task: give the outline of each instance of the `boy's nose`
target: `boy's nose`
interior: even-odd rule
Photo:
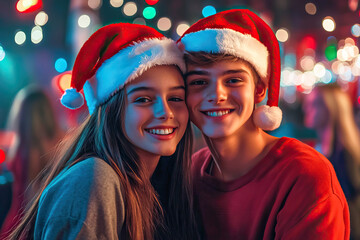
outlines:
[[[216,84],[213,89],[211,89],[209,94],[208,97],[208,102],[213,103],[220,103],[227,100],[227,94],[224,88],[221,84]]]

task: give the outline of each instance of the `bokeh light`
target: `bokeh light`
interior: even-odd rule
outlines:
[[[276,37],[278,40],[278,41],[282,42],[286,42],[288,40],[289,36],[287,29],[283,28],[279,29],[276,32]]]
[[[36,15],[34,22],[36,24],[34,25],[43,26],[48,22],[48,16],[44,11],[42,11],[40,12]]]
[[[132,2],[128,2],[124,5],[123,10],[124,14],[127,16],[131,16],[135,15],[137,11],[137,7],[136,3]]]
[[[66,72],[62,74],[58,77],[58,85],[61,91],[64,92],[65,92],[65,90],[71,87],[71,78],[72,76],[71,71],[67,71],[69,72]]]
[[[40,26],[36,26],[32,28],[31,35],[31,41],[35,44],[37,44],[41,42],[43,38],[43,32],[41,27]]]
[[[305,71],[311,71],[313,68],[315,64],[315,61],[313,57],[311,56],[305,56],[301,58],[300,63],[301,68]]]
[[[305,10],[308,14],[313,15],[315,15],[317,11],[316,5],[313,3],[310,2],[305,5]]]
[[[102,4],[102,0],[88,0],[88,5],[91,9],[96,10],[100,8]]]
[[[157,26],[159,30],[163,31],[167,31],[171,28],[172,24],[170,19],[166,17],[163,17],[159,19],[157,23]]]
[[[321,78],[325,76],[326,70],[326,69],[323,63],[319,63],[315,64],[315,65],[313,69],[314,75],[319,78]]]
[[[60,73],[64,72],[67,68],[67,64],[68,65],[66,60],[64,58],[60,58],[56,60],[55,63],[55,70]]]
[[[2,149],[0,149],[0,164],[4,162],[6,157],[5,151]]]
[[[153,19],[156,15],[156,9],[153,7],[149,7],[151,6],[144,8],[143,13],[144,18],[149,19]]]
[[[121,7],[123,4],[124,3],[123,0],[110,0],[110,3],[112,7],[117,8]]]
[[[185,23],[181,23],[177,26],[176,31],[176,33],[180,36],[190,27],[189,24]]]
[[[328,61],[331,61],[337,58],[337,49],[335,45],[330,45],[326,47],[325,50],[325,57],[326,57]]]
[[[133,21],[134,24],[146,25],[146,22],[144,18],[138,17],[140,18],[135,18]]]
[[[351,29],[351,32],[353,36],[358,37],[360,36],[360,24],[354,24]]]
[[[202,14],[205,18],[206,17],[216,14],[216,10],[215,7],[214,7],[210,5],[206,6],[202,9]]]
[[[145,2],[149,5],[156,5],[154,4],[158,3],[159,0],[145,0]]]
[[[84,28],[90,27],[89,26],[91,22],[91,19],[89,15],[83,14],[85,15],[81,15],[78,19],[78,23],[79,27]]]
[[[332,17],[328,16],[329,17],[325,17],[322,22],[322,25],[324,29],[325,30],[329,32],[331,32],[335,30],[335,25],[336,27],[334,19]]]
[[[0,61],[1,61],[5,58],[5,54],[6,55],[4,50],[2,46],[0,44]]]
[[[19,45],[22,45],[26,40],[26,34],[22,31],[18,31],[15,35],[15,43]]]

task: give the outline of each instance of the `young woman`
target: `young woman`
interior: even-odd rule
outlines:
[[[5,163],[4,163],[14,176],[11,207],[6,217],[4,224],[1,228],[0,232],[0,236],[13,228],[20,219],[22,210],[40,189],[41,179],[43,176],[39,174],[49,162],[50,158],[49,150],[53,148],[63,136],[63,132],[59,125],[50,100],[44,90],[34,85],[29,85],[18,92],[13,102],[8,119],[7,129],[16,133],[16,143],[11,146],[8,151],[8,156]]]
[[[339,85],[335,84],[329,84],[327,85],[317,85],[310,94],[305,97],[303,107],[305,115],[304,122],[306,127],[314,129],[317,133],[318,137],[318,141],[316,145],[316,149],[327,157],[334,167],[335,171],[348,202],[350,211],[351,238],[356,239],[360,239],[360,230],[358,227],[360,223],[360,134],[359,130],[355,122],[355,118],[352,105],[351,100],[347,93],[343,91]]]
[[[184,84],[180,70],[184,70],[182,55],[172,40],[164,38],[162,34],[147,26],[123,23],[107,25],[95,32],[83,46],[78,55],[74,65],[72,80],[72,88],[67,90],[61,100],[64,105],[70,108],[77,108],[83,104],[82,95],[78,92],[83,88],[90,115],[84,123],[72,133],[71,137],[64,140],[59,159],[47,178],[43,189],[30,208],[19,226],[12,235],[12,239],[23,237],[38,239],[174,239],[196,239],[197,236],[192,206],[189,171],[192,137],[187,109],[184,101],[185,95]]]

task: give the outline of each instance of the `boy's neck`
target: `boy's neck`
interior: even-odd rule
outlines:
[[[215,163],[211,175],[224,181],[229,181],[234,180],[246,174],[262,160],[270,150],[273,145],[277,142],[278,138],[272,136],[266,133],[262,130],[258,128],[250,130],[243,130],[225,138],[217,139],[211,139],[211,146],[209,146]]]

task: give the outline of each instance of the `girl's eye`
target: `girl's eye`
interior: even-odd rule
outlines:
[[[184,99],[182,98],[176,97],[172,97],[174,98],[170,98],[169,101],[180,102],[184,101]]]
[[[194,81],[190,81],[189,85],[205,85],[206,83],[206,81],[204,80],[192,80]]]
[[[136,99],[135,98],[135,102],[140,103],[146,103],[151,102],[151,99],[149,98],[144,97],[140,97]]]

